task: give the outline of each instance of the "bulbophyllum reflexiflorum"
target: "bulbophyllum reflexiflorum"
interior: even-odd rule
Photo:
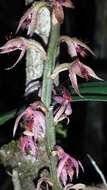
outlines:
[[[68,52],[71,57],[76,57],[80,55],[80,56],[84,57],[88,54],[86,53],[89,52],[93,55],[95,55],[93,51],[87,46],[89,45],[87,45],[78,39],[74,37],[70,37],[65,35],[64,36],[60,36],[59,41],[59,43],[66,43],[68,47]]]
[[[49,3],[45,1],[36,1],[38,2],[34,2],[30,8],[28,8],[28,9],[21,18],[18,25],[16,32],[16,33],[21,29],[27,29],[27,35],[31,37],[34,33],[37,27],[37,23],[39,18],[38,15],[38,14],[41,9],[41,8],[46,7],[48,8],[49,7]]]
[[[69,119],[68,116],[72,114],[72,109],[71,104],[72,100],[71,96],[69,92],[66,88],[63,88],[62,92],[62,96],[60,95],[54,95],[53,98],[58,105],[55,109],[54,112],[54,120],[55,124],[56,124],[61,121],[65,119],[67,119],[68,122],[66,123],[69,123]]]
[[[22,152],[26,155],[26,154],[30,154],[36,158],[37,157],[38,149],[38,144],[37,146],[38,141],[43,139],[45,137],[46,129],[46,124],[45,115],[44,115],[47,111],[47,109],[42,102],[38,101],[37,101],[33,103],[19,115],[16,119],[13,131],[13,135],[15,135],[16,131],[17,128],[21,120],[22,121],[23,131],[23,132],[19,140],[20,142],[20,148]]]
[[[36,101],[29,105],[22,113],[18,115],[15,122],[13,132],[13,136],[16,134],[17,128],[21,122],[22,131],[21,135],[19,139],[19,147],[25,157],[31,155],[32,155],[37,162],[38,157],[38,153],[40,146],[43,148],[41,144],[39,144],[43,139],[46,153],[47,154],[51,164],[49,173],[51,177],[47,176],[40,177],[37,181],[36,190],[46,189],[50,188],[54,188],[57,182],[58,188],[54,189],[65,189],[64,190],[84,188],[84,184],[80,184],[72,185],[73,177],[78,177],[80,167],[84,172],[84,169],[80,161],[74,158],[65,152],[61,146],[56,145],[55,136],[55,131],[54,129],[56,124],[66,118],[69,123],[69,117],[72,113],[72,108],[71,106],[72,98],[67,89],[63,88],[61,94],[54,94],[52,99],[52,81],[61,73],[59,72],[68,71],[68,76],[71,82],[72,86],[78,95],[81,96],[78,86],[77,77],[78,76],[87,80],[91,77],[96,78],[94,79],[103,80],[97,76],[91,68],[80,61],[81,56],[83,58],[89,53],[94,54],[92,50],[84,43],[78,39],[74,37],[70,37],[66,35],[59,37],[59,26],[63,23],[64,17],[64,12],[63,7],[70,8],[74,8],[72,1],[68,0],[53,0],[49,2],[43,1],[39,1],[32,3],[31,7],[24,13],[20,20],[17,28],[16,33],[21,29],[26,29],[27,31],[28,38],[31,38],[37,29],[37,25],[39,18],[39,14],[42,8],[46,7],[50,11],[48,15],[50,16],[49,29],[51,25],[50,34],[47,46],[47,53],[39,42],[32,39],[27,39],[23,37],[18,37],[11,39],[3,45],[0,49],[1,54],[9,53],[17,50],[21,51],[19,58],[17,60],[9,69],[13,68],[23,57],[28,49],[31,49],[41,55],[41,59],[45,62],[44,66],[44,70],[41,75],[42,75],[42,86],[40,86],[41,91],[46,92],[39,97],[40,101]],[[74,61],[69,63],[63,63],[56,66],[56,58],[59,52],[58,49],[61,43],[66,43],[69,54]],[[56,101],[55,107],[52,107],[53,103],[52,100]],[[57,156],[57,160],[53,160],[55,155]],[[44,104],[49,105],[48,108]],[[57,179],[56,181],[55,176]],[[44,17],[43,20],[44,23]]]
[[[23,133],[24,135],[33,136],[34,136],[35,140],[37,140],[37,139],[42,137],[42,139],[45,135],[46,126],[45,117],[44,113],[46,113],[47,109],[43,104],[42,102],[38,101],[35,102],[31,104],[29,104],[31,105],[17,117],[15,122],[13,132],[13,136],[15,135],[18,125],[21,119],[23,118],[24,125],[24,129],[25,129]]]
[[[78,178],[79,170],[79,166],[82,170],[83,172],[84,170],[84,169],[80,161],[75,159],[75,158],[72,157],[63,150],[63,148],[58,145],[55,145],[55,146],[52,152],[53,155],[57,155],[58,156],[58,160],[57,173],[58,178],[64,186],[66,186],[69,179],[71,183],[74,175],[75,173],[77,178]]]
[[[1,47],[0,48],[0,54],[10,53],[14,51],[19,50],[21,51],[21,53],[18,59],[11,67],[10,67],[6,69],[11,69],[16,66],[16,65],[23,57],[24,56],[27,49],[32,49],[41,54],[41,58],[44,60],[46,60],[46,53],[44,49],[39,42],[36,41],[31,39],[27,39],[23,37],[17,37],[8,41]]]
[[[88,66],[87,66],[80,61],[79,56],[85,57],[87,54],[87,52],[89,52],[93,55],[94,55],[93,51],[84,43],[79,40],[76,38],[72,38],[68,36],[60,36],[59,41],[59,43],[63,43],[64,42],[66,43],[68,48],[68,52],[71,57],[76,59],[72,62],[70,63],[63,63],[57,66],[56,67],[53,72],[50,78],[54,80],[57,76],[61,72],[68,70],[69,72],[69,78],[71,82],[72,86],[78,95],[81,96],[78,86],[77,80],[77,76],[81,77],[82,78],[86,78],[84,79],[89,80],[91,77],[96,79],[98,80],[102,80],[101,78],[97,76],[93,70]]]
[[[54,81],[57,76],[58,75],[62,72],[68,70],[69,74],[68,75],[71,82],[72,86],[78,95],[81,96],[78,86],[77,80],[77,76],[78,76],[87,80],[89,80],[91,77],[96,79],[98,80],[102,80],[101,78],[97,76],[93,70],[88,66],[87,66],[84,64],[77,58],[77,59],[70,63],[64,63],[57,66],[56,66],[55,70],[54,70],[52,75],[50,76],[51,80],[52,78]]]

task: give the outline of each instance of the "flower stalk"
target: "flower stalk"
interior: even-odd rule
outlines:
[[[55,144],[56,144],[55,133],[55,129],[53,116],[51,104],[52,94],[52,79],[49,77],[52,73],[54,69],[55,63],[56,58],[58,50],[58,40],[60,32],[60,25],[58,24],[54,25],[52,25],[50,36],[49,46],[48,47],[47,60],[45,64],[44,72],[43,77],[42,95],[42,100],[44,104],[45,104],[48,109],[48,111],[46,114],[47,129],[46,133],[46,137],[47,141],[46,140],[48,154],[50,161],[50,171],[51,179],[54,185],[54,189],[60,189],[59,184],[57,178],[56,162],[56,158],[52,156],[52,150]]]

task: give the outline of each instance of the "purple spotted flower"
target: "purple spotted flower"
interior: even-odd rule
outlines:
[[[25,111],[18,116],[15,122],[13,133],[14,136],[16,132],[16,130],[21,119],[23,119],[24,130],[23,134],[30,137],[34,137],[35,142],[36,142],[40,139],[44,138],[45,134],[46,126],[45,116],[43,112],[43,111],[46,112],[46,109],[42,103],[38,101],[36,102],[35,102],[28,107]]]
[[[99,77],[98,77],[92,69],[79,61],[79,59],[78,59],[72,64],[71,65],[71,66],[69,70],[69,76],[72,86],[79,96],[81,96],[80,93],[78,86],[77,80],[77,76],[78,76],[87,80],[88,80],[92,77],[98,80],[103,80]]]
[[[37,26],[38,18],[39,20],[38,16],[38,12],[39,12],[41,8],[46,7],[48,7],[49,6],[47,2],[43,1],[36,1],[38,2],[34,2],[31,7],[27,10],[21,18],[19,24],[17,28],[16,33],[20,30],[20,28],[24,29],[25,27],[27,30],[27,35],[29,35],[31,37],[35,31]]]
[[[68,180],[71,182],[72,182],[74,174],[76,174],[76,177],[78,177],[79,171],[79,166],[81,167],[82,171],[84,171],[83,167],[80,161],[75,159],[66,153],[64,151],[60,146],[56,145],[54,148],[53,152],[52,153],[53,155],[57,155],[58,157],[58,161],[57,176],[58,178],[64,186],[67,184]]]
[[[93,51],[84,43],[76,38],[72,37],[74,38],[72,38],[68,36],[64,35],[63,37],[62,35],[59,39],[60,44],[61,43],[65,42],[67,44],[68,48],[68,53],[69,53],[71,57],[77,57],[79,55],[83,57],[87,56],[86,55],[87,50],[89,52],[93,55],[94,55]]]
[[[55,79],[58,74],[63,71],[68,70],[69,72],[69,78],[71,82],[72,86],[78,95],[81,96],[78,86],[77,80],[77,76],[78,76],[87,80],[88,80],[92,77],[98,80],[102,80],[101,78],[97,76],[93,70],[88,66],[87,66],[81,62],[79,61],[81,60],[77,59],[76,60],[70,63],[65,63],[58,65],[55,69],[53,73],[50,77],[52,78],[50,79]]]

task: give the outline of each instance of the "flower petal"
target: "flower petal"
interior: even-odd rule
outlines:
[[[28,153],[26,152],[31,151],[31,154],[35,156],[36,154],[36,145],[35,145],[33,140],[32,137],[28,136],[21,136],[20,141],[20,147],[23,153]]]
[[[67,175],[72,182],[72,179],[75,171],[76,175],[76,177],[78,177],[79,169],[79,165],[83,170],[83,167],[80,161],[78,161],[74,158],[70,156],[70,155],[65,152],[64,151],[60,146],[57,145],[55,146],[53,152],[55,156],[55,153],[58,157],[58,161],[57,176],[60,180],[61,179],[63,184],[66,185],[67,177],[66,177]]]
[[[31,38],[32,36],[35,31],[37,23],[38,17],[38,11],[40,10],[35,9],[32,11],[32,15],[31,22],[28,26],[28,30],[27,35],[29,35]]]
[[[41,58],[44,60],[46,60],[46,53],[44,49],[40,43],[36,41],[30,39],[30,40],[27,39],[23,37],[18,37],[10,40],[1,47],[0,48],[0,52],[1,54],[5,53],[9,53],[16,50],[21,50],[21,53],[18,59],[12,67],[8,68],[7,69],[7,70],[11,69],[16,66],[17,63],[21,60],[24,55],[26,51],[26,50],[30,48],[35,50],[35,51],[40,53],[41,54]]]
[[[85,73],[85,70],[88,74],[90,76],[98,80],[104,80],[102,79],[96,75],[94,71],[89,67],[80,62],[79,63],[81,68],[81,72],[83,68]],[[79,73],[79,75],[82,75],[80,76],[85,78],[82,73],[83,72]]]
[[[68,36],[64,35],[60,37],[59,40],[60,43],[63,42],[67,43],[68,47],[68,51],[71,56],[72,57],[77,56],[78,50],[79,45],[80,47],[84,48],[84,49],[83,53],[80,54],[84,56],[85,54],[85,50],[89,51],[92,55],[95,55],[93,52],[87,45],[76,38],[72,38]]]
[[[16,66],[17,63],[21,60],[25,53],[27,46],[26,39],[22,37],[18,37],[10,40],[1,47],[0,48],[1,52],[0,50],[0,53],[5,54],[3,53],[8,53],[12,52],[16,50],[21,50],[21,53],[18,59],[12,67],[5,69],[7,70],[11,69]]]
[[[49,5],[47,2],[43,1],[36,1],[38,2],[34,2],[32,6],[28,9],[22,17],[17,28],[16,33],[18,32],[21,27],[22,29],[24,25],[25,28],[28,28],[28,30],[27,34],[31,36],[30,37],[32,36],[36,29],[37,22],[38,18],[38,11],[43,7],[48,7]]]
[[[34,114],[34,127],[33,125],[34,131],[34,136],[36,139],[34,140],[38,140],[37,139],[42,137],[43,139],[45,135],[46,126],[45,117],[42,113],[43,112],[37,111],[35,111]]]
[[[36,190],[41,190],[41,184],[44,182],[50,186],[52,187],[53,185],[54,184],[50,181],[51,180],[46,177],[41,177],[38,181],[37,185]]]
[[[20,61],[23,57],[26,51],[26,49],[24,47],[21,51],[21,53],[18,59],[17,60],[11,67],[5,68],[5,70],[9,70],[14,68],[17,64],[19,61],[20,63]]]
[[[63,168],[60,176],[61,181],[65,187],[66,183],[67,185],[67,176],[68,178],[67,173],[65,168]]]
[[[52,75],[49,77],[54,80],[60,72],[67,70],[69,70],[70,66],[70,64],[68,63],[63,63],[65,64],[61,64],[57,66],[56,66],[55,70],[54,70]]]
[[[68,155],[65,155],[63,159],[60,160],[58,165],[57,172],[57,177],[60,178],[62,170],[65,165],[65,164],[67,161],[69,157]]]
[[[72,38],[73,42],[77,45],[78,45],[82,47],[88,51],[93,55],[95,56],[94,52],[84,43],[76,38]]]
[[[67,115],[71,115],[72,114],[72,110],[71,105],[72,104],[68,103],[66,108],[65,111],[66,116]]]
[[[54,4],[53,13],[55,16],[55,17],[60,24],[62,24],[62,23],[64,19],[64,14],[62,6],[56,1],[56,4]]]
[[[53,98],[57,103],[62,104],[64,102],[64,98],[60,96],[54,96]]]
[[[74,185],[69,183],[70,184],[67,184],[64,188],[64,190],[71,190],[69,189],[81,190],[86,188],[84,184],[80,183]]]
[[[13,130],[13,136],[14,138],[18,125],[20,120],[27,112],[27,110],[24,111],[24,112],[19,115],[16,119]]]
[[[33,9],[31,6],[24,14],[21,18],[17,28],[16,33],[21,29],[19,28],[23,28],[23,25],[25,21],[25,26],[29,25],[27,24],[29,23],[26,23],[28,19],[32,19],[30,18],[32,13]]]
[[[25,38],[21,37],[18,37],[13,39],[12,39],[8,41],[1,47],[0,48],[0,53],[3,54],[1,53],[5,54],[3,53],[9,53],[19,49],[20,50],[22,50],[23,39]]]
[[[44,127],[45,125],[45,117],[43,113],[39,111],[35,111],[34,113],[34,117],[38,120],[41,126],[45,129]]]
[[[69,155],[69,159],[68,163],[70,160],[69,166],[71,162],[72,167],[71,165],[71,171],[74,167],[75,169],[77,179],[78,177],[79,169],[79,165],[78,161],[74,158],[70,156]]]
[[[65,106],[63,106],[65,105],[61,106],[57,112],[54,117],[54,122],[57,123],[58,123],[60,117],[61,117],[65,110]],[[61,121],[61,120],[60,119],[60,121]]]
[[[71,0],[66,0],[61,4],[64,6],[68,8],[74,8],[74,6]]]
[[[81,96],[78,86],[76,74],[73,72],[71,71],[73,70],[69,70],[69,77],[72,84],[72,86],[78,95]]]

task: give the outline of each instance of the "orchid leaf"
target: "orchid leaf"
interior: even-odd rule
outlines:
[[[15,118],[17,115],[24,111],[25,107],[26,106],[22,106],[19,111],[19,109],[17,109],[17,108],[2,114],[0,114],[0,125],[2,125],[11,119]]]
[[[70,90],[72,95],[72,98],[74,102],[79,101],[100,101],[107,102],[107,81],[103,81],[99,82],[86,82],[79,85],[80,92],[82,96],[83,97],[78,96],[74,90],[74,89],[69,87]]]
[[[16,109],[13,110],[2,114],[0,114],[0,125],[2,125],[9,120],[15,117],[16,113]]]

